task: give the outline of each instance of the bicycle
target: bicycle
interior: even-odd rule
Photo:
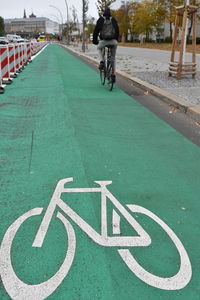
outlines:
[[[114,46],[107,46],[102,50],[103,52],[103,57],[105,58],[104,67],[101,71],[100,69],[100,78],[102,85],[104,85],[107,79],[107,84],[109,92],[110,91],[112,91],[116,78],[116,76],[114,72],[114,63],[112,57],[112,47]]]
[[[31,217],[41,215],[43,208],[39,207],[30,210],[22,215],[11,224],[4,235],[0,248],[0,273],[4,287],[12,299],[16,299],[43,300],[53,293],[62,282],[68,273],[73,263],[76,247],[76,239],[75,232],[71,224],[66,217],[67,216],[97,244],[106,247],[148,247],[151,243],[151,237],[129,212],[135,212],[143,214],[154,220],[169,236],[177,249],[180,256],[180,267],[178,273],[171,277],[163,278],[152,274],[144,269],[135,259],[129,249],[117,249],[120,256],[129,269],[141,280],[147,284],[159,289],[168,290],[178,290],[184,288],[189,282],[192,276],[192,269],[189,257],[183,245],[179,239],[169,226],[153,213],[141,206],[135,205],[126,205],[129,211],[121,204],[107,188],[113,181],[94,181],[99,186],[91,188],[75,188],[65,187],[65,184],[73,182],[73,178],[65,178],[58,182],[33,242],[32,247],[42,247],[46,235],[55,210],[59,208],[64,214],[58,211],[56,216],[63,224],[68,236],[68,247],[65,258],[59,270],[50,279],[35,285],[26,284],[18,278],[12,266],[11,253],[12,244],[16,234],[23,223]],[[69,205],[64,202],[61,198],[62,193],[101,193],[101,233],[99,233],[73,210]],[[134,236],[122,236],[120,228],[120,215],[122,215],[138,234]],[[108,235],[107,199],[109,199],[114,207],[112,218],[112,236]]]

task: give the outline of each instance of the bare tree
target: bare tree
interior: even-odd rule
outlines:
[[[75,26],[78,22],[78,17],[77,10],[73,4],[72,8],[72,12],[73,24],[75,24]]]
[[[87,0],[82,0],[83,5],[82,10],[82,17],[83,29],[82,44],[82,51],[85,52],[85,41],[86,37],[85,28],[87,23],[87,19],[88,5],[89,1]]]
[[[96,4],[99,15],[101,15],[104,10],[106,7],[111,7],[109,6],[117,0],[97,0],[97,3]]]

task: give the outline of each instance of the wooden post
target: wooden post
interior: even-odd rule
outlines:
[[[181,78],[182,69],[183,63],[183,53],[184,49],[185,37],[186,28],[188,12],[187,11],[187,6],[185,6],[185,8],[183,16],[182,30],[181,41],[180,51],[178,65],[177,79],[180,80]]]
[[[194,65],[195,67],[196,61],[196,11],[193,15],[193,22],[192,27],[193,25],[192,32],[192,62]],[[196,70],[194,74],[192,74],[192,78],[195,79],[196,75]]]
[[[196,75],[196,19],[197,11],[198,7],[193,5],[189,5],[189,0],[187,0],[186,4],[178,7],[176,7],[176,16],[174,34],[174,38],[172,46],[172,50],[171,54],[169,70],[169,76],[176,75],[177,79],[180,80],[182,75],[192,75],[193,80],[194,79]],[[192,61],[188,62],[185,61],[186,47],[186,43],[188,23],[188,16],[190,16],[190,14],[193,19],[192,26]],[[176,49],[179,23],[181,16],[182,18],[182,26],[181,43],[179,49],[179,56],[178,61],[175,61],[175,55]]]
[[[173,40],[172,49],[170,61],[171,64],[171,62],[174,63],[175,55],[177,44],[178,29],[179,21],[180,18],[178,14],[177,13],[175,20],[174,35]],[[171,74],[169,70],[169,76],[172,76],[172,72]]]

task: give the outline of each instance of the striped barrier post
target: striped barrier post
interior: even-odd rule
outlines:
[[[23,43],[21,44],[22,48],[22,64],[24,68],[25,65],[25,44]]]
[[[40,43],[39,41],[36,45],[36,53],[38,53],[40,49]]]
[[[10,75],[9,61],[8,52],[8,46],[4,45],[1,45],[0,47],[1,63],[2,82],[6,84],[8,84],[12,83],[12,81]]]
[[[34,43],[34,56],[37,52],[37,43]]]
[[[22,66],[21,59],[22,55],[21,48],[21,44],[18,44],[18,48],[19,62],[19,66],[20,70],[22,70]]]
[[[20,72],[21,71],[20,66],[19,50],[19,45],[17,44],[15,44],[15,66],[16,72]]]
[[[32,42],[34,43],[31,43],[31,54],[32,56],[36,54],[36,43]]]
[[[15,46],[14,44],[10,44],[9,46],[8,44],[8,51],[9,61],[10,75],[13,79],[14,78],[17,76],[16,73],[15,55]]]
[[[25,47],[24,43],[21,44],[22,48],[22,65],[24,69],[25,63]]]
[[[24,48],[23,55],[24,53],[23,58],[24,65],[27,65],[28,61],[27,50],[27,43],[23,43],[23,50]]]
[[[19,44],[19,61],[20,69],[23,69],[24,68],[23,61],[23,45],[21,44]]]
[[[1,66],[1,54],[0,56],[0,94],[4,93],[4,89],[2,83],[3,85],[2,81],[2,77]]]
[[[28,62],[31,62],[31,43],[27,43],[27,58]]]
[[[31,42],[31,56],[33,56],[33,42]]]

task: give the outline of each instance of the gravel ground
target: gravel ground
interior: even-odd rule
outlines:
[[[200,105],[200,65],[199,63],[200,59],[200,55],[197,55],[197,72],[196,79],[192,79],[191,76],[188,76],[179,80],[173,77],[168,77],[169,59],[170,51],[146,49],[142,50],[138,48],[132,48],[118,47],[116,59],[117,69],[125,72],[131,75],[139,78],[147,82],[157,86],[193,104]],[[89,45],[87,50],[86,50],[85,54],[96,59],[98,59],[95,45]],[[81,52],[81,47],[75,47],[71,46],[75,51]],[[131,55],[130,53],[134,53]]]

